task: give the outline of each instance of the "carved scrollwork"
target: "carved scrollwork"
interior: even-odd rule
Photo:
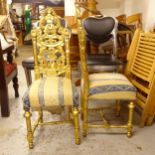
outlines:
[[[60,17],[56,15],[53,9],[51,8],[47,8],[42,12],[40,20],[39,25],[36,29],[32,30],[32,35],[33,43],[34,49],[35,63],[36,61],[35,66],[37,73],[37,74],[48,75],[59,75],[66,74],[70,70],[69,57],[69,33],[68,29],[62,26],[60,21]]]

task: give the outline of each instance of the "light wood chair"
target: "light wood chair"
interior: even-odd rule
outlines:
[[[24,95],[23,99],[24,103],[25,116],[26,120],[27,128],[27,137],[29,145],[29,148],[33,148],[33,139],[34,133],[38,125],[49,125],[69,123],[73,123],[75,132],[75,143],[80,145],[80,135],[78,113],[79,115],[78,104],[78,94],[75,87],[72,83],[71,74],[70,58],[69,41],[70,36],[69,35],[69,30],[61,25],[59,16],[57,16],[52,8],[46,8],[42,13],[39,23],[39,27],[32,30],[32,36],[34,56],[34,61],[35,81],[31,85]],[[55,107],[63,111],[68,108],[68,120],[64,121],[60,121],[48,122],[44,121],[43,116],[43,111],[46,110],[50,111],[55,112]],[[34,128],[32,128],[31,121],[31,110],[38,110],[39,116],[35,123]]]
[[[155,88],[155,76],[154,72],[155,68],[155,34],[153,33],[147,32],[149,33],[143,32],[139,29],[137,29],[134,36],[133,40],[134,40],[131,45],[129,50],[127,60],[128,58],[128,62],[126,70],[126,74],[137,89],[138,90],[137,94],[137,98],[136,102],[140,108],[141,112],[141,117],[140,126],[142,127],[145,125],[151,125],[153,122],[155,111],[155,106],[154,102],[155,98],[154,92]]]
[[[127,16],[126,21],[127,24],[132,26],[134,26],[130,28],[133,28],[134,31],[136,28],[141,28],[142,29],[143,28],[142,23],[142,13],[137,13],[129,16]]]
[[[116,16],[116,19],[119,21],[117,22],[126,23],[126,16],[127,18],[126,14],[122,14],[118,16]]]

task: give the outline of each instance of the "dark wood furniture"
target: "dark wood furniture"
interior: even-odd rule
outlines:
[[[15,46],[11,45],[5,49],[2,49],[1,42],[0,43],[0,97],[1,113],[2,117],[8,117],[10,115],[9,102],[8,89],[8,85],[11,80],[13,81],[13,85],[15,92],[15,97],[19,97],[18,88],[17,70],[17,65],[13,61],[12,51],[14,47]],[[4,54],[8,55],[7,56],[7,60],[4,60]]]

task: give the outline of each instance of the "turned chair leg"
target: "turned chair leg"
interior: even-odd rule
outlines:
[[[130,137],[132,136],[133,120],[133,116],[134,108],[135,106],[133,102],[130,102],[129,107],[129,114],[128,118],[127,131],[127,136]]]
[[[28,86],[30,86],[32,82],[31,70],[26,68],[25,66],[24,68],[26,77],[27,85]]]
[[[15,93],[15,97],[19,97],[18,86],[19,88],[17,75],[13,78],[12,82],[13,80],[13,86]]]
[[[40,120],[40,123],[43,123],[43,111],[42,107],[40,107],[38,112]]]
[[[120,101],[118,99],[116,102],[116,116],[120,116],[121,106]]]
[[[33,147],[33,135],[31,123],[31,112],[27,111],[26,110],[24,115],[26,119],[27,131],[27,139],[29,144],[29,148],[32,149]]]
[[[86,102],[88,101],[84,100],[83,107],[83,136],[86,137],[87,136],[88,128],[88,123],[87,125],[88,119],[88,110],[87,103]]]
[[[80,132],[79,119],[79,111],[77,107],[74,107],[73,110],[74,121],[74,125],[75,139],[75,143],[79,145],[81,141],[80,138]]]

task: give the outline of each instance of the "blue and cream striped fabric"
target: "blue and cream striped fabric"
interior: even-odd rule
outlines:
[[[99,73],[95,74],[91,74],[89,77],[90,82],[89,89],[89,99],[106,99],[123,100],[135,100],[136,98],[136,89],[132,84],[124,75],[117,73]]]
[[[78,104],[78,93],[75,87],[72,83],[70,79],[62,77],[46,77],[48,78],[44,78],[34,81],[30,87],[26,92],[23,97],[24,107],[24,109],[29,109],[30,107],[35,108],[44,107],[61,106],[68,106],[73,105],[77,106]]]

